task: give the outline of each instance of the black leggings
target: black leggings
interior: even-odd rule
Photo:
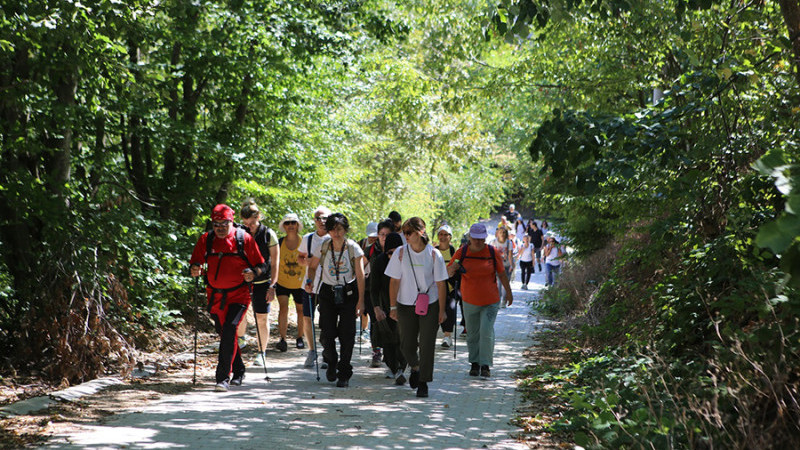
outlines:
[[[523,285],[527,285],[529,282],[532,275],[534,271],[533,261],[520,261],[519,263],[521,270],[521,281]]]

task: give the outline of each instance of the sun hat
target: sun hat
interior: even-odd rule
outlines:
[[[485,224],[480,223],[475,223],[470,227],[469,234],[470,237],[476,239],[485,239],[488,235]]]
[[[377,222],[369,222],[366,227],[366,231],[367,237],[377,237],[378,235],[378,226]]]
[[[225,221],[234,221],[234,211],[228,206],[224,204],[217,204],[213,209],[211,215],[211,220],[216,222]]]
[[[445,224],[444,224],[438,229],[437,234],[442,231],[444,231],[447,233],[452,236],[452,229],[449,225]]]
[[[278,227],[281,232],[286,233],[285,226],[284,226],[286,222],[291,222],[293,221],[298,223],[298,232],[301,230],[303,225],[297,214],[293,213],[287,213],[284,217],[279,224]]]

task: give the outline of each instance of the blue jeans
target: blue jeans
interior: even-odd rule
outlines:
[[[480,365],[492,366],[495,340],[495,335],[494,326],[500,306],[500,301],[484,306],[478,306],[463,302],[463,313],[466,324],[467,334],[468,358],[470,363],[477,363]]]
[[[546,285],[553,285],[555,281],[560,270],[560,266],[555,266],[548,263],[545,265],[546,281]]]

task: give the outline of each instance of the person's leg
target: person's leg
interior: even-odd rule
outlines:
[[[288,294],[284,295],[280,295],[277,297],[279,306],[278,321],[278,327],[281,340],[285,340],[287,336],[288,322],[288,306],[289,298]]]
[[[545,264],[545,285],[548,286],[552,285],[552,266],[549,264]]]
[[[221,321],[220,328],[220,344],[218,358],[218,363],[215,378],[217,383],[224,381],[229,381],[231,372],[233,369],[233,362],[238,352],[237,337],[237,329],[248,306],[236,303],[229,303],[226,308],[218,313],[216,320]],[[239,355],[237,367],[243,374],[244,370],[244,366]]]
[[[348,380],[352,377],[353,369],[351,362],[352,355],[355,342],[356,320],[356,308],[358,299],[357,290],[355,295],[345,296],[345,303],[341,305],[337,305],[338,321],[338,325],[337,332],[340,344],[340,351],[339,360],[337,366],[337,378],[341,380]],[[354,286],[350,289],[356,289]]]
[[[479,357],[477,362],[482,366],[492,366],[493,362],[493,354],[495,342],[495,334],[494,327],[499,308],[499,302],[482,307],[480,314],[480,328]]]
[[[541,247],[539,247],[534,249],[535,255],[535,259],[538,266],[539,271],[542,272],[541,257]]]
[[[468,350],[468,361],[471,363],[479,363],[480,350],[479,345],[482,330],[480,325],[481,315],[480,315],[482,307],[473,305],[463,301],[463,315],[468,332],[466,339]]]
[[[551,268],[552,280],[551,284],[553,284],[556,282],[559,275],[561,266],[560,265],[558,266],[552,266]]]
[[[302,308],[304,327],[303,327],[306,339],[306,344],[309,351],[316,351],[316,347],[315,336],[312,335],[312,331],[317,331],[312,329],[312,312],[316,306],[313,299],[313,294],[308,294],[306,293],[303,298]]]
[[[261,353],[266,351],[269,340],[269,335],[270,331],[268,323],[268,317],[270,306],[266,300],[268,288],[268,283],[253,284],[252,295],[252,307],[257,328],[258,328],[257,337],[259,339],[258,348]]]
[[[433,378],[435,349],[437,333],[439,328],[438,318],[439,316],[439,301],[429,305],[428,312],[425,316],[417,316],[417,321],[419,324],[419,358],[420,382],[430,382]]]
[[[335,370],[338,359],[338,355],[336,347],[336,338],[337,334],[338,318],[333,298],[333,293],[329,287],[323,284],[320,294],[316,295],[319,304],[320,341],[323,346],[322,354],[324,362],[328,364],[328,371],[326,374],[329,381],[335,381]]]
[[[305,292],[301,289],[297,289],[292,291],[292,298],[295,305],[296,316],[297,318],[297,326],[296,339],[303,339],[304,335],[303,307],[303,296],[301,293]]]
[[[247,324],[246,311],[245,309],[245,313],[237,328],[237,336],[243,339],[237,338],[237,342],[243,346],[246,342],[247,328]]]
[[[400,348],[405,359],[412,370],[419,370],[419,365],[418,345],[419,327],[419,322],[417,318],[414,306],[410,306],[398,304],[397,314],[400,339]]]
[[[446,315],[446,319],[441,325],[444,336],[449,337],[453,331],[455,326],[456,316],[456,303],[452,295],[448,295],[444,301],[446,302],[445,307]]]

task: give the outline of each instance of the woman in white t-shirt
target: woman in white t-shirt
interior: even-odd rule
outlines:
[[[313,255],[309,268],[309,278],[313,280],[317,270],[321,270],[318,293],[319,319],[323,349],[323,360],[327,363],[326,376],[329,381],[336,381],[336,387],[348,387],[353,372],[351,362],[352,354],[355,341],[356,319],[364,309],[364,296],[365,282],[363,266],[363,251],[355,241],[346,238],[346,234],[349,229],[349,221],[342,213],[334,213],[327,218],[325,226],[330,236],[318,249],[312,249]],[[339,338],[340,350],[337,354],[336,338]]]
[[[436,338],[439,326],[447,318],[445,309],[447,270],[441,253],[429,244],[429,239],[425,232],[426,226],[422,218],[412,217],[403,224],[402,229],[408,243],[395,251],[384,273],[391,278],[390,287],[390,317],[398,322],[402,352],[410,368],[409,386],[417,390],[416,397],[428,397],[428,382],[432,381]]]
[[[554,283],[560,270],[562,263],[561,257],[563,256],[563,251],[557,240],[555,238],[551,232],[546,234],[547,243],[543,251],[544,260],[545,262],[546,286],[552,286]]]
[[[523,237],[523,242],[521,247],[519,264],[521,269],[521,281],[523,290],[528,290],[528,286],[533,270],[533,246],[530,241],[532,239],[526,233]]]

